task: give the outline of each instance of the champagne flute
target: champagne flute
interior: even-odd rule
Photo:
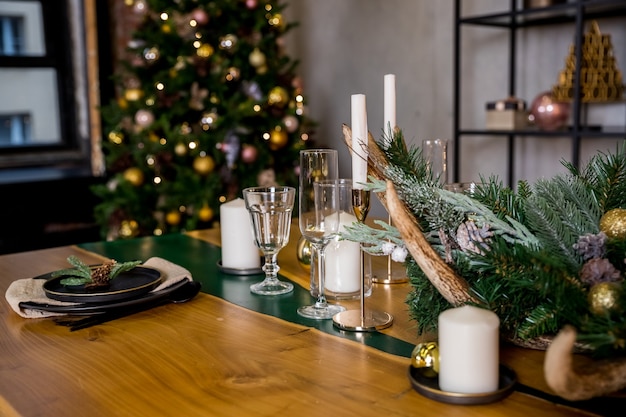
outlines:
[[[311,244],[311,294],[318,298],[318,307],[328,306],[324,292],[324,272],[325,262],[319,250],[305,234],[309,217],[315,218],[315,194],[314,183],[326,180],[338,180],[338,151],[333,149],[309,149],[300,152],[299,208],[299,225],[304,238]],[[318,319],[332,318],[332,311],[318,308],[315,314],[299,312],[302,316]]]
[[[261,295],[275,295],[288,293],[294,290],[293,284],[279,280],[277,274],[280,268],[277,263],[277,256],[279,252],[289,241],[292,214],[296,191],[294,187],[278,186],[274,187],[250,187],[243,190],[244,201],[252,221],[256,244],[265,256],[265,263],[262,268],[266,275],[263,281],[250,286],[251,292]]]
[[[314,210],[301,212],[299,218],[299,223],[302,234],[311,244],[317,252],[317,266],[319,270],[319,284],[318,298],[314,304],[300,307],[297,311],[300,316],[315,319],[330,319],[336,314],[346,309],[341,306],[328,304],[325,295],[325,250],[329,242],[337,236],[340,230],[340,208],[339,201],[340,185],[338,180],[325,180],[314,183]]]

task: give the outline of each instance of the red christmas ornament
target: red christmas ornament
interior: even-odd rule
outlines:
[[[535,124],[539,129],[547,131],[552,131],[560,129],[566,124],[569,119],[570,113],[570,104],[566,102],[559,102],[554,100],[552,93],[553,92],[547,91],[539,94],[533,101],[530,108],[530,113],[529,120]]]

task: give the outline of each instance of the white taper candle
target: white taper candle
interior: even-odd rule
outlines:
[[[366,96],[363,94],[355,94],[351,96],[351,118],[352,140],[351,152],[352,156],[352,171],[353,189],[363,189],[362,183],[367,183],[368,138],[367,116],[366,105]]]
[[[384,77],[384,124],[383,131],[386,138],[388,136],[390,127],[393,130],[396,126],[396,78],[394,74],[386,74]]]

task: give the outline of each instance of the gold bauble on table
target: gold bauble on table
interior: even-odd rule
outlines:
[[[423,375],[435,378],[439,372],[439,351],[437,342],[424,342],[416,345],[411,354],[411,366],[415,368],[424,368]]]
[[[270,132],[269,145],[270,149],[275,151],[284,147],[288,142],[288,135],[286,131],[279,127],[277,127]]]
[[[130,167],[124,171],[123,176],[125,180],[129,182],[134,186],[139,186],[143,184],[144,180],[144,175],[140,168],[134,167]]]
[[[296,252],[298,262],[301,267],[306,271],[310,271],[311,267],[311,262],[312,250],[310,242],[302,235],[298,240],[296,249],[297,253]]]
[[[620,284],[613,282],[604,282],[602,283],[598,283],[591,287],[588,296],[590,310],[597,315],[601,315],[610,312],[616,311],[620,308],[619,301],[621,290]]]
[[[215,166],[215,162],[211,156],[206,155],[204,156],[199,156],[194,159],[193,163],[193,167],[196,172],[201,175],[206,175],[210,173],[214,170]]]
[[[617,208],[608,211],[601,217],[600,222],[600,230],[606,234],[609,238],[620,239],[626,239],[626,209],[621,208]]]

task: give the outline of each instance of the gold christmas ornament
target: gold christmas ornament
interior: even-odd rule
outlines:
[[[258,49],[260,48],[256,48],[250,53],[249,58],[249,62],[252,66],[256,68],[264,66],[266,63],[266,59],[265,54]]]
[[[108,135],[108,138],[110,142],[115,144],[118,145],[123,143],[124,135],[120,132],[115,131],[111,131]]]
[[[193,163],[193,167],[196,172],[201,175],[207,175],[213,171],[215,167],[215,162],[211,156],[206,155],[204,156],[199,156],[194,159]]]
[[[214,213],[210,206],[208,204],[204,204],[201,208],[198,213],[199,219],[204,222],[206,222],[210,221],[213,217]]]
[[[311,268],[311,258],[312,252],[311,254],[312,249],[309,241],[303,236],[298,239],[296,250],[297,259],[299,264],[305,271],[309,272]]]
[[[626,209],[621,208],[617,208],[608,211],[601,217],[600,222],[600,230],[606,234],[609,238],[620,239],[626,239]]]
[[[287,103],[289,99],[288,92],[282,87],[278,86],[271,89],[268,95],[268,104],[274,106],[280,107],[284,107]]]
[[[184,143],[180,142],[176,144],[174,150],[175,154],[179,156],[184,156],[187,152],[187,147]]]
[[[277,127],[270,132],[269,142],[269,146],[271,150],[275,151],[284,147],[288,142],[288,136],[287,132],[279,127]]]
[[[209,44],[202,44],[197,48],[196,53],[198,57],[203,58],[208,58],[213,54],[214,50],[214,48]]]
[[[130,238],[136,236],[138,233],[139,228],[138,223],[134,220],[124,220],[120,223],[119,232],[119,236],[126,238]]]
[[[167,224],[174,226],[178,225],[180,223],[181,219],[181,215],[179,211],[177,210],[172,210],[166,214],[165,220]]]
[[[132,184],[132,185],[137,187],[143,184],[144,180],[144,175],[140,168],[134,167],[130,167],[124,171],[123,176],[124,179]]]
[[[129,88],[124,91],[124,98],[128,101],[137,101],[141,99],[143,95],[143,91],[141,89],[137,88]]]
[[[620,284],[613,282],[602,282],[591,287],[588,296],[589,303],[591,312],[597,315],[601,315],[606,313],[615,311],[620,308],[619,301],[621,289]]]
[[[435,342],[427,342],[416,345],[411,354],[411,366],[415,368],[424,368],[424,375],[430,377],[436,377],[439,371],[439,353],[438,344]]]

